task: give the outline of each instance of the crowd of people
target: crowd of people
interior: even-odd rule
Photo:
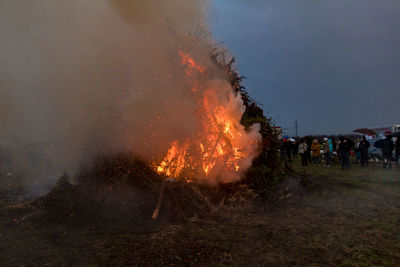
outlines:
[[[293,158],[300,156],[302,166],[307,166],[308,164],[319,165],[326,167],[331,167],[333,162],[340,163],[342,170],[350,169],[350,156],[353,156],[355,163],[359,164],[363,167],[368,167],[369,161],[369,149],[371,145],[364,135],[362,138],[356,137],[338,137],[318,137],[308,136],[299,139],[291,138],[284,138],[282,141],[281,152],[282,158],[291,163]],[[394,142],[390,136],[380,141],[380,147],[382,154],[383,168],[392,168],[392,162],[398,163],[400,151],[399,137]]]

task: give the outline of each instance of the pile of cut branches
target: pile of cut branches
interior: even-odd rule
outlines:
[[[114,223],[123,221],[128,223],[137,222],[149,223],[155,216],[160,221],[191,221],[223,214],[229,214],[229,208],[242,208],[248,204],[250,199],[265,198],[274,186],[281,166],[279,155],[279,142],[271,120],[265,116],[260,105],[250,97],[246,89],[242,84],[244,79],[234,67],[235,60],[233,56],[229,61],[225,61],[226,54],[215,49],[209,53],[215,63],[225,72],[234,92],[240,95],[246,108],[240,123],[248,129],[255,123],[259,123],[262,142],[259,155],[253,162],[244,179],[237,183],[214,187],[197,183],[189,183],[185,181],[166,182],[166,178],[156,173],[149,162],[129,154],[122,154],[99,157],[91,166],[83,168],[73,179],[64,175],[47,195],[36,200],[33,204],[43,211],[44,216],[47,220],[68,221],[81,223],[82,221],[93,222]]]
[[[41,220],[78,224],[86,223],[107,224],[117,225],[122,224],[148,224],[155,221],[160,222],[171,222],[194,221],[202,219],[214,219],[228,215],[231,209],[238,209],[247,210],[244,206],[249,204],[248,200],[257,199],[257,194],[243,184],[221,185],[216,187],[198,183],[189,183],[183,180],[167,181],[165,177],[156,173],[148,162],[131,154],[120,154],[109,156],[104,156],[97,159],[91,167],[83,168],[73,179],[64,174],[51,191],[31,204],[37,209],[37,216],[31,217]],[[156,207],[163,183],[163,197],[157,221],[152,219],[152,215]]]

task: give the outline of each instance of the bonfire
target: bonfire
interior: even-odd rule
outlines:
[[[201,85],[198,81],[204,81],[209,74],[207,68],[197,63],[189,54],[179,51],[187,78],[190,82],[194,96],[200,107],[197,113],[201,120],[201,126],[196,134],[182,142],[176,140],[172,142],[170,147],[162,161],[154,164],[157,172],[171,178],[182,178],[189,182],[196,180],[204,180],[211,183],[222,182],[228,182],[239,180],[241,174],[250,166],[253,159],[257,154],[261,139],[259,131],[260,127],[256,124],[247,131],[240,121],[245,110],[241,96],[237,94],[228,82],[224,83],[220,81],[207,81]],[[221,90],[223,93],[221,98]]]

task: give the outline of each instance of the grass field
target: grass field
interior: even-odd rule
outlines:
[[[160,266],[164,265],[241,266],[277,265],[320,266],[360,266],[377,265],[400,266],[400,170],[384,170],[378,165],[362,168],[356,165],[351,165],[351,170],[343,171],[336,165],[330,168],[315,166],[309,166],[303,169],[296,160],[292,165],[295,172],[292,177],[288,177],[277,189],[276,201],[254,203],[251,208],[232,211],[229,215],[210,220],[195,220],[191,222],[171,224],[154,223],[140,229],[126,227],[120,228],[97,225],[68,225],[60,223],[37,223],[22,219],[26,214],[24,210],[10,207],[23,201],[23,196],[10,199],[8,191],[20,192],[16,188],[10,188],[11,182],[2,182],[0,231],[0,266],[70,266],[74,265],[113,266]]]

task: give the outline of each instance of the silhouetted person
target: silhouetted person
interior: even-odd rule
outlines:
[[[290,164],[292,161],[292,145],[290,140],[289,139],[284,143],[285,145],[285,151],[287,160]]]
[[[359,150],[361,157],[361,167],[368,166],[368,150],[370,146],[370,143],[367,141],[365,136],[363,136],[362,140],[359,144]]]
[[[298,142],[294,141],[292,141],[291,144],[291,149],[293,158],[297,158],[298,150],[298,144],[299,146]]]
[[[396,162],[398,162],[400,153],[400,141],[399,143],[400,136],[398,137],[397,138],[397,139],[395,143],[395,156]]]
[[[339,145],[338,151],[338,155],[339,153],[341,157],[341,162],[342,170],[351,168],[350,167],[350,163],[349,159],[350,151],[351,148],[349,143],[347,139],[342,139]]]
[[[306,153],[307,160],[310,164],[312,163],[311,152],[312,138],[307,138],[305,141],[305,142],[307,145],[308,149]]]
[[[390,138],[386,137],[387,138],[382,141],[381,147],[383,159],[384,165],[383,163],[383,168],[388,168],[386,167],[392,168],[392,154],[394,147],[393,143]]]

